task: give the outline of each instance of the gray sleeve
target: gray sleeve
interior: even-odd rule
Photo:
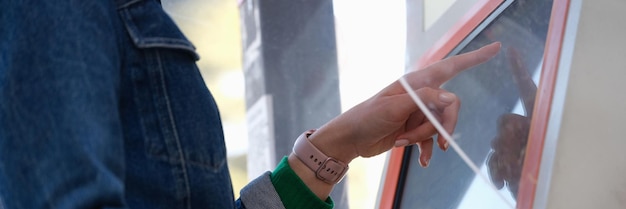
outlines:
[[[282,202],[271,181],[270,176],[271,172],[268,171],[262,175],[255,179],[243,188],[240,193],[240,199],[247,209],[285,209]]]

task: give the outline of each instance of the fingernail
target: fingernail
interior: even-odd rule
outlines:
[[[455,97],[455,95],[451,93],[447,92],[443,92],[445,93],[441,93],[439,96],[440,101],[447,103],[452,103],[454,101]]]
[[[428,164],[430,163],[430,159],[424,159],[426,160],[422,160],[422,163],[421,161],[420,166],[422,166],[422,168],[428,168]]]
[[[488,60],[497,55],[501,47],[501,43],[499,42],[497,42],[481,47],[481,49],[487,47],[494,45],[498,46],[493,49],[490,49],[494,51],[488,51],[482,54],[481,57],[483,59]]]
[[[446,141],[444,144],[444,151],[447,151],[449,147],[449,143]]]
[[[480,48],[491,46],[492,45],[496,45],[498,49],[500,49],[502,44],[500,43],[502,42],[495,42],[491,43]]]
[[[396,147],[400,147],[407,146],[409,144],[409,140],[407,139],[400,139],[396,141],[395,142],[394,146]]]

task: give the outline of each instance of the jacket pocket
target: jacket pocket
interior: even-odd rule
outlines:
[[[148,156],[176,164],[185,164],[211,170],[217,172],[226,169],[226,153],[221,122],[217,107],[194,62],[199,58],[193,46],[186,38],[157,2],[148,0],[118,9],[130,37],[136,48],[130,56],[135,63],[131,64],[134,98],[137,108],[145,143],[146,152]]]
[[[131,39],[135,46],[142,49],[149,48],[166,48],[183,50],[190,54],[195,60],[199,60],[199,55],[197,54],[193,45],[183,34],[178,28],[171,18],[166,14],[158,3],[154,1],[148,1],[144,0],[118,9],[123,22]]]

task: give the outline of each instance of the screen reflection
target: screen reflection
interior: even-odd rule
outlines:
[[[513,202],[517,194],[534,101],[541,65],[551,9],[552,1],[536,0],[517,0],[507,6],[503,4],[504,9],[492,22],[485,26],[481,26],[471,35],[452,51],[449,56],[474,50],[493,42],[498,41],[502,43],[502,48],[499,54],[487,63],[467,70],[443,85],[445,89],[458,95],[462,103],[457,126],[454,134],[456,141],[469,156],[475,164],[480,165],[483,173],[491,178],[492,183]],[[418,163],[418,148],[407,148],[404,161],[404,183],[399,204],[400,208],[507,208],[506,204],[491,190],[489,185],[477,177],[469,167],[454,153],[434,152],[428,169],[421,168]]]

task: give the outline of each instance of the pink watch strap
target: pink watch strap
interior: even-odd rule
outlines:
[[[338,160],[328,156],[323,153],[312,144],[307,138],[316,130],[309,130],[300,135],[296,141],[294,145],[293,151],[295,155],[299,159],[308,167],[315,173],[317,178],[329,184],[335,184],[341,181],[345,175],[349,167],[344,163]]]

